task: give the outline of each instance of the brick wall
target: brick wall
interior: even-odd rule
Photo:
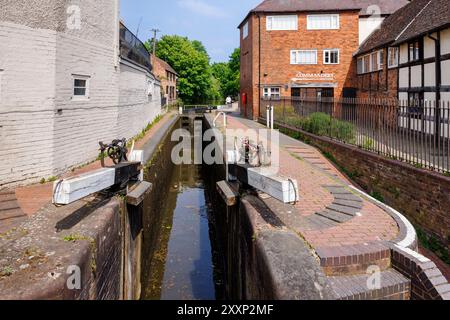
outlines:
[[[398,271],[410,279],[411,279],[411,299],[416,300],[450,300],[450,285],[440,271],[433,262],[422,256],[403,248],[395,247],[391,251],[391,258],[392,266]]]
[[[241,93],[248,94],[248,105],[253,107],[251,113],[247,108],[247,117],[255,119],[258,117],[259,96],[258,87],[260,79],[261,86],[268,85],[280,86],[282,90],[281,96],[291,96],[291,86],[292,78],[295,78],[298,72],[309,73],[335,73],[335,78],[332,82],[338,83],[335,89],[335,97],[341,97],[343,87],[351,87],[355,85],[354,80],[356,70],[353,59],[353,54],[359,46],[359,13],[355,12],[340,12],[340,30],[306,30],[307,22],[307,13],[298,13],[298,31],[266,31],[266,16],[262,15],[260,19],[253,13],[248,19],[249,27],[249,37],[242,40],[242,26],[241,30]],[[291,49],[318,49],[318,65],[290,65],[290,53]],[[340,63],[336,65],[324,65],[323,60],[323,49],[340,49]],[[261,51],[261,80],[259,76],[259,51]],[[259,50],[259,37],[261,37],[261,50]]]
[[[167,100],[167,104],[173,103],[177,98],[177,84],[176,75],[166,68],[166,63],[160,59],[152,55],[152,60],[153,72],[158,79],[160,80],[161,84],[161,90],[162,94]],[[170,76],[175,78],[175,80],[167,78],[167,72],[170,72]],[[174,90],[172,98],[171,97],[170,89]],[[169,86],[169,91],[168,89]]]
[[[333,157],[335,162],[349,174],[356,183],[370,193],[375,192],[383,197],[385,203],[403,213],[414,225],[419,227],[428,234],[434,237],[450,250],[450,202],[450,178],[434,172],[416,168],[405,163],[388,159],[373,153],[364,151],[356,147],[340,143],[324,137],[319,137],[303,131],[297,130],[309,141],[320,149]]]
[[[384,53],[383,70],[375,72],[359,75],[356,76],[357,98],[365,99],[396,99],[398,96],[398,68],[388,69],[387,65],[387,61],[388,57],[387,49],[384,49]],[[355,59],[354,58],[356,64],[356,57]]]
[[[98,154],[98,141],[108,141],[123,137],[130,138],[138,133],[161,112],[160,83],[146,70],[123,61],[119,64],[118,51],[118,1],[102,0],[77,1],[71,2],[64,0],[44,1],[36,5],[35,12],[48,11],[60,14],[45,14],[45,24],[33,12],[26,16],[25,2],[21,0],[4,4],[5,11],[0,14],[0,35],[2,46],[0,53],[0,69],[2,73],[0,87],[0,136],[3,142],[0,146],[0,188],[33,182],[59,174],[68,169],[95,159]],[[89,98],[81,100],[73,99],[73,75],[89,76]],[[65,8],[70,4],[79,4],[81,12],[81,30],[67,30]],[[148,96],[149,81],[154,83],[152,98]],[[6,16],[4,12],[15,12]]]

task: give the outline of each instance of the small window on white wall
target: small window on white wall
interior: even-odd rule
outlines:
[[[298,30],[298,16],[296,15],[281,15],[279,16],[268,16],[266,20],[266,29],[270,31],[273,30]]]
[[[339,16],[338,14],[330,14],[326,15],[308,15],[307,18],[307,29],[310,30],[330,30],[339,29],[340,25]]]
[[[243,29],[242,33],[243,31],[243,39],[247,38],[248,36],[249,30],[249,26],[247,21],[244,25],[242,31]]]
[[[317,64],[317,50],[291,50],[291,64]]]
[[[339,49],[331,49],[329,50],[324,50],[324,64],[339,64]]]
[[[89,87],[90,77],[88,76],[77,75],[73,75],[73,98],[75,99],[84,98],[88,98],[89,96]]]

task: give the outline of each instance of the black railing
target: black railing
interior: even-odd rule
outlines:
[[[130,60],[146,68],[150,71],[152,71],[151,58],[150,54],[143,43],[128,29],[121,23],[120,26],[120,53],[122,57]]]
[[[406,162],[420,168],[425,168],[449,174],[450,170],[450,101],[403,101],[394,99],[388,100],[340,99],[329,98],[309,99],[290,97],[273,100],[261,100],[261,117],[266,119],[266,106],[273,106],[275,123],[291,128],[297,128],[317,135],[324,136],[394,159]]]

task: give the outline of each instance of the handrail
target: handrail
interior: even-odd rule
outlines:
[[[213,122],[213,126],[216,127],[216,122],[221,115],[223,115],[224,128],[225,127],[227,127],[227,116],[225,112],[219,112],[216,116]]]

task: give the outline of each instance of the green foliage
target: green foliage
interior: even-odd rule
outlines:
[[[165,35],[157,42],[156,49],[156,55],[161,59],[169,63],[179,75],[178,89],[180,98],[188,104],[195,103],[206,103],[223,102],[226,96],[238,96],[240,89],[240,49],[235,49],[227,63],[218,63],[210,64],[210,57],[204,45],[199,40],[190,40],[186,37],[175,35]],[[148,40],[145,45],[149,51],[153,51],[153,40]]]
[[[366,137],[365,137],[363,141],[362,146],[363,149],[372,150],[374,147],[374,143],[373,139]]]
[[[240,86],[240,49],[238,48],[233,51],[230,57],[228,62],[224,63],[214,63],[211,67],[213,76],[218,80],[220,86],[219,91],[222,99],[229,96],[234,97],[239,96]]]
[[[419,228],[416,228],[419,241],[422,246],[427,249],[435,253],[441,260],[450,265],[450,257],[447,248],[438,240],[433,236],[431,235],[427,235],[424,231]]]
[[[383,203],[385,202],[385,200],[383,196],[378,191],[374,191],[370,193],[370,197],[371,196],[375,199]]]
[[[210,59],[203,44],[198,41],[190,41],[187,37],[183,37],[175,35],[170,36],[168,35],[163,37],[157,42],[156,55],[170,64],[179,75],[179,97],[188,103],[198,103],[210,98],[212,81],[212,76],[209,63]],[[151,48],[151,41],[145,45]]]
[[[300,117],[288,108],[285,108],[285,122],[290,125],[301,129],[313,134],[321,136],[326,136],[334,138],[347,143],[354,143],[356,134],[354,126],[348,122],[334,119],[328,114],[319,112],[313,113],[307,117]],[[275,117],[280,117],[281,115],[276,114]]]
[[[0,277],[7,277],[11,276],[14,272],[14,270],[9,266],[5,266],[0,272]]]

